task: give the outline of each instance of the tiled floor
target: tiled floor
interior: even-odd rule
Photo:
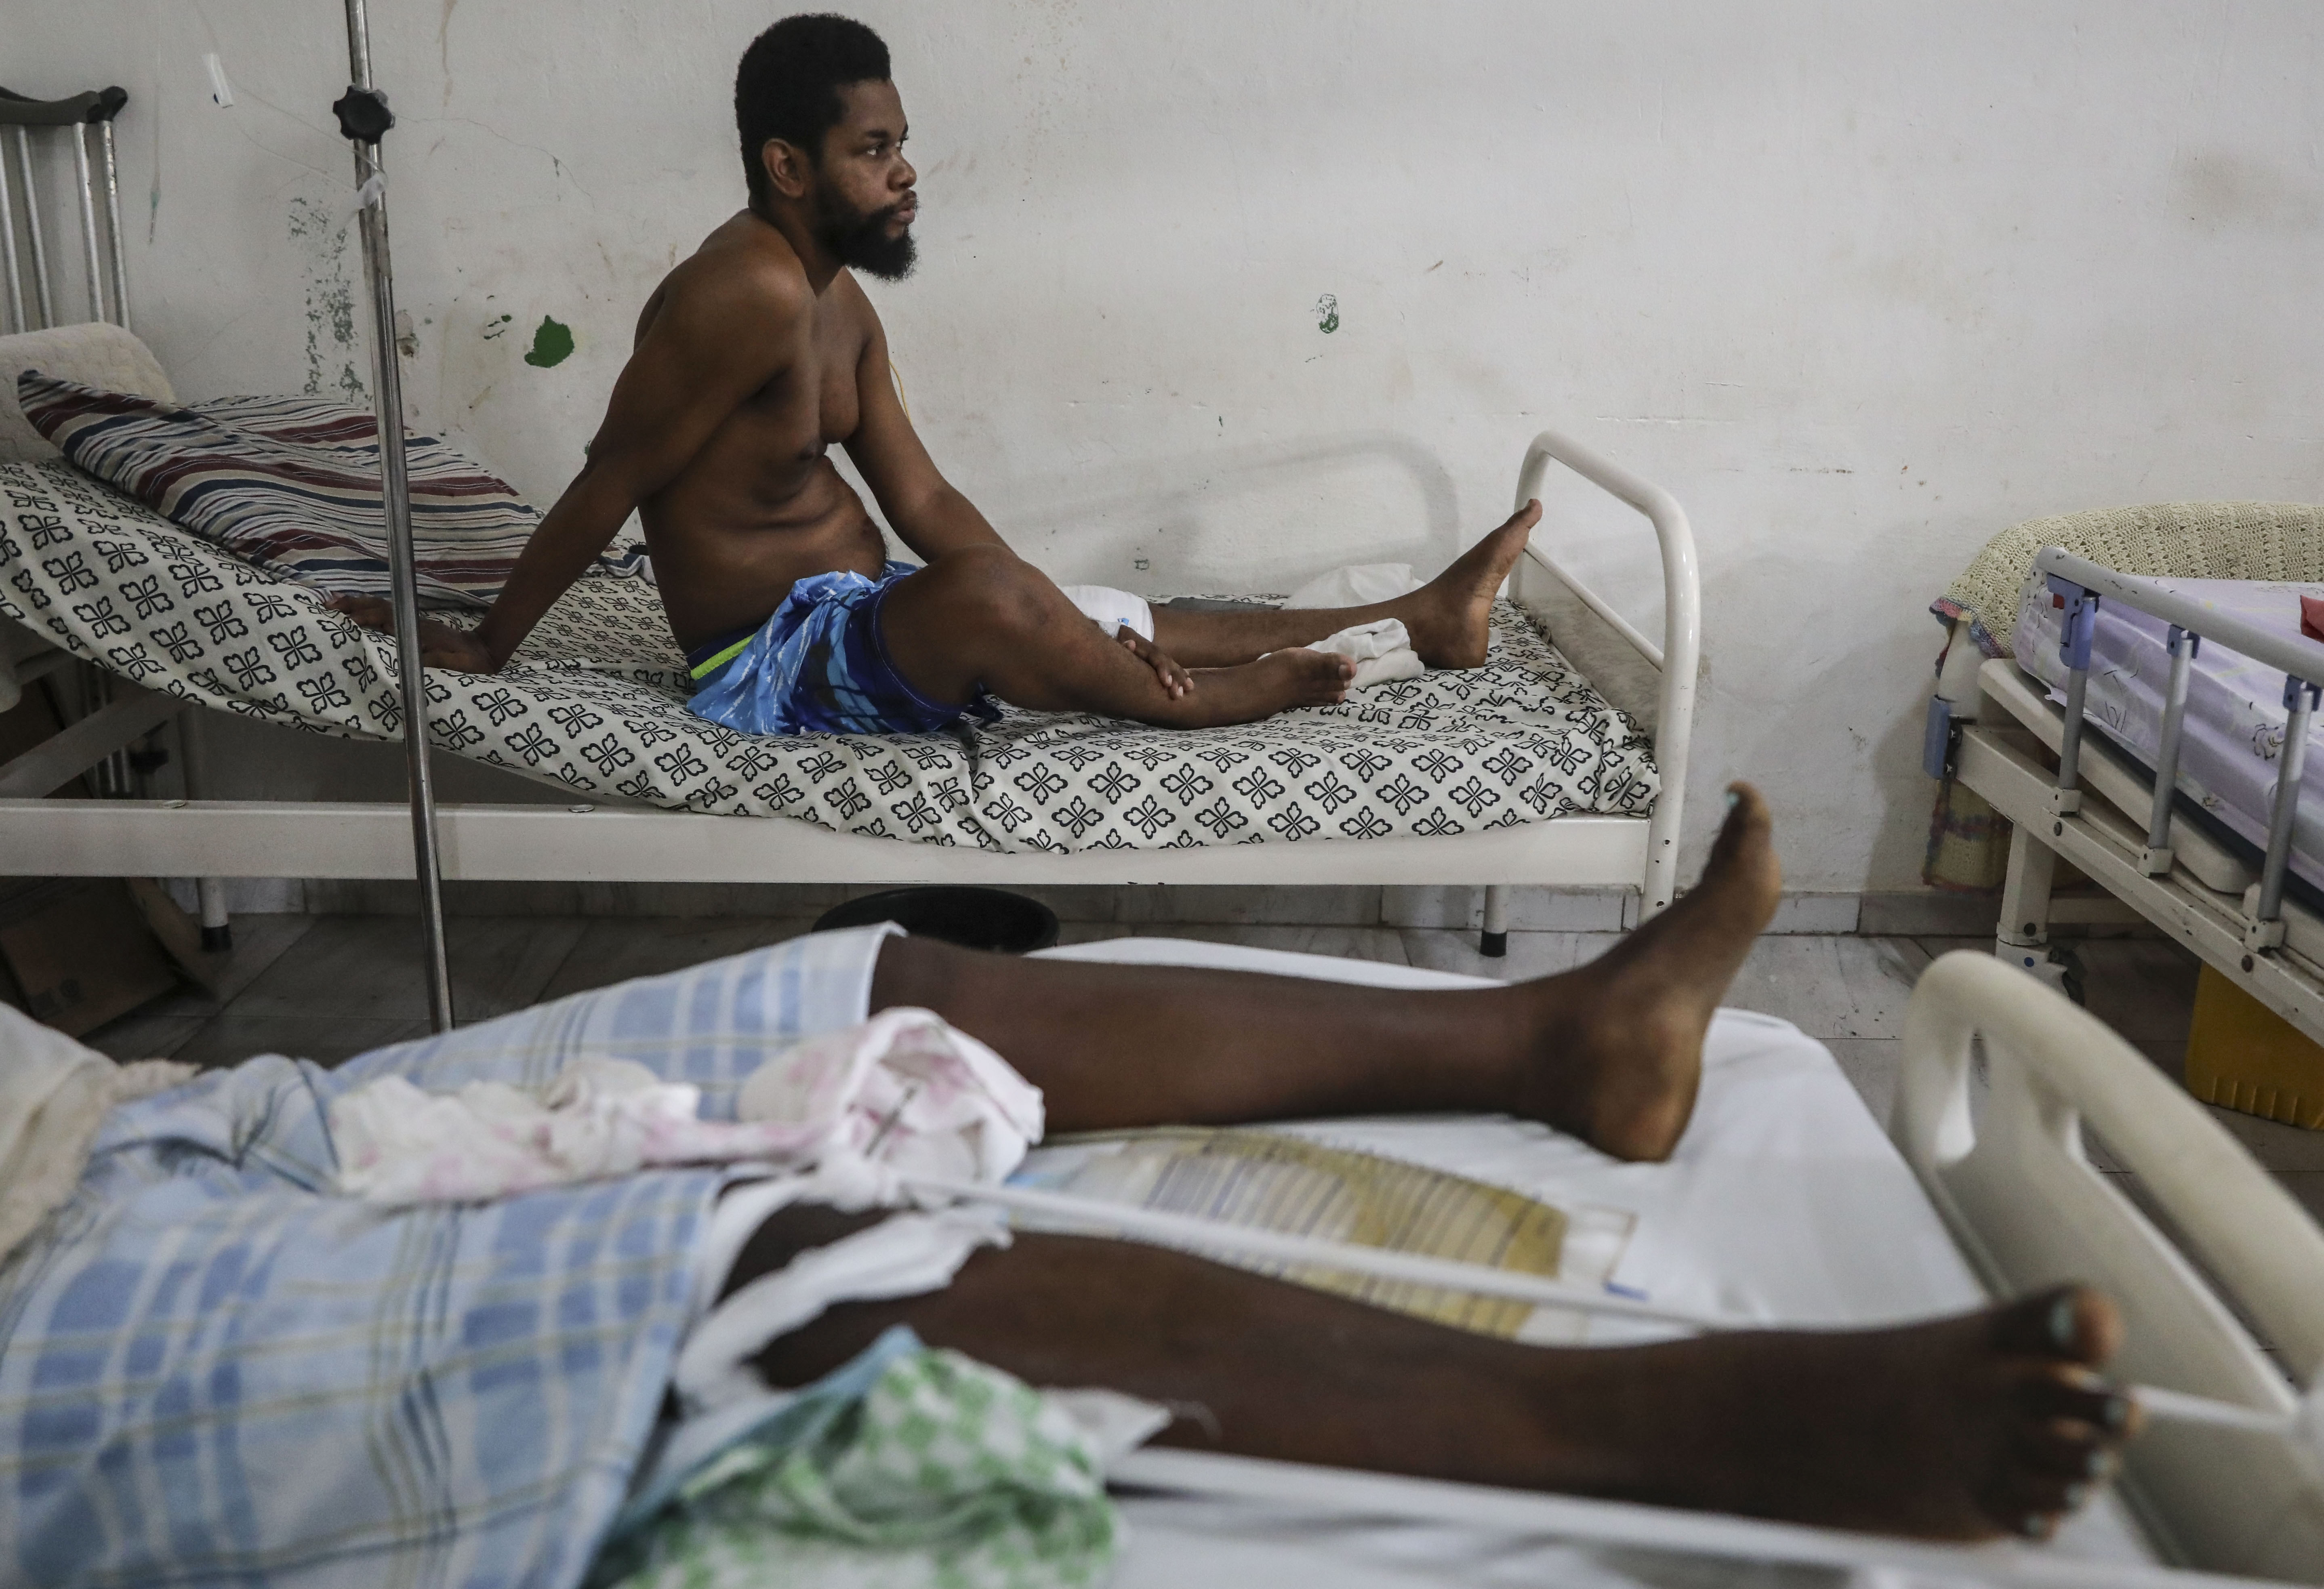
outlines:
[[[89,1041],[119,1058],[165,1056],[217,1065],[271,1050],[329,1062],[427,1031],[417,929],[409,916],[245,916],[237,919],[235,962],[217,998],[175,995],[99,1031]],[[456,1006],[463,1020],[480,1019],[543,1000],[779,941],[808,930],[806,918],[461,917],[449,923]],[[1950,949],[1986,950],[1987,941],[1794,935],[1761,939],[1726,1002],[1788,1019],[1831,1048],[1876,1116],[1885,1119],[1895,1086],[1904,1007],[1921,969]],[[1545,976],[1588,961],[1617,941],[1611,932],[1512,932],[1506,960],[1481,960],[1472,932],[1378,926],[1136,925],[1066,923],[1065,941],[1139,934],[1182,936],[1512,978]],[[2191,1013],[2197,962],[2172,944],[2155,940],[2111,939],[2080,942],[2089,1007],[2169,1073],[2176,1076]],[[2310,1211],[2324,1218],[2324,1136],[2223,1110],[2212,1111]]]

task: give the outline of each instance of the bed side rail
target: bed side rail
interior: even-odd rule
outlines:
[[[2246,903],[2245,948],[2255,954],[2277,950],[2285,942],[2282,907],[2311,714],[2324,691],[2324,643],[2256,627],[2147,579],[2119,573],[2052,546],[2037,554],[2034,571],[2046,579],[2054,603],[2065,611],[2060,657],[2068,668],[2064,725],[2052,810],[2061,816],[2080,810],[2079,767],[2094,622],[2102,602],[2111,599],[2168,622],[2167,646],[2172,659],[2142,868],[2149,876],[2167,876],[2174,861],[2172,841],[2179,757],[2192,659],[2207,638],[2283,674],[2287,724],[2271,812],[2266,852],[2255,896]]]
[[[2195,1267],[2198,1262],[2272,1344],[2292,1375],[2310,1383],[2324,1363],[2324,1235],[2213,1118],[2103,1024],[2012,968],[1978,952],[1955,951],[1924,972],[1906,1013],[1903,1076],[1890,1133],[1964,1252],[1997,1294],[2015,1295],[2075,1280],[2098,1287],[2122,1309],[2127,1335],[2111,1370],[2122,1379],[2200,1394],[2282,1415],[2294,1410],[2297,1392]],[[2127,1448],[2125,1493],[2162,1546],[2190,1566],[2309,1582],[2324,1581],[2324,1477],[2286,1434],[2172,1423],[2152,1426]],[[2175,1229],[2176,1245],[2086,1158],[2080,1130],[2087,1118]],[[1980,1087],[1972,1046],[1981,1044],[1986,1061]]]
[[[1517,599],[1545,620],[1558,646],[1610,703],[1639,720],[1654,740],[1662,788],[1649,826],[1642,914],[1651,915],[1669,904],[1675,887],[1677,854],[1700,662],[1701,597],[1696,550],[1686,512],[1670,493],[1559,431],[1544,429],[1528,445],[1516,490],[1517,507],[1539,495],[1550,463],[1554,460],[1646,518],[1654,526],[1662,563],[1665,602],[1664,633],[1657,646],[1542,547],[1538,526],[1511,585]]]

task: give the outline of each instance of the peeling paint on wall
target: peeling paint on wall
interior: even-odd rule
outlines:
[[[1327,335],[1336,332],[1341,323],[1335,294],[1327,293],[1319,296],[1315,308],[1319,330]]]
[[[294,196],[289,206],[289,234],[304,253],[307,376],[303,390],[307,394],[340,393],[351,403],[367,404],[370,400],[356,350],[355,299],[347,263],[348,228],[345,219],[327,207]]]
[[[535,334],[531,347],[524,355],[524,362],[536,367],[549,368],[560,363],[573,353],[575,345],[570,328],[551,317],[546,316]]]

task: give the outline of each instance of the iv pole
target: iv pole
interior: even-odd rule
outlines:
[[[353,148],[359,192],[361,239],[373,308],[372,338],[383,491],[407,755],[416,875],[420,887],[423,952],[430,1020],[435,1032],[448,1031],[454,1021],[446,945],[436,815],[429,755],[424,673],[419,640],[420,618],[401,406],[383,170],[380,162],[379,140],[395,124],[384,95],[373,86],[364,0],[346,0],[352,85],[332,109]]]

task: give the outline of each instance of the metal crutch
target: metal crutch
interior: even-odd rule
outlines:
[[[385,96],[373,84],[364,0],[345,0],[352,85],[333,108],[342,132],[352,142],[360,198],[361,238],[372,301],[376,409],[392,602],[397,633],[416,874],[420,887],[424,961],[431,1023],[437,1032],[448,1031],[454,1020],[447,952],[435,806],[429,756],[424,668],[420,658],[420,618],[402,420],[383,170],[379,159],[379,140],[395,124]]]

